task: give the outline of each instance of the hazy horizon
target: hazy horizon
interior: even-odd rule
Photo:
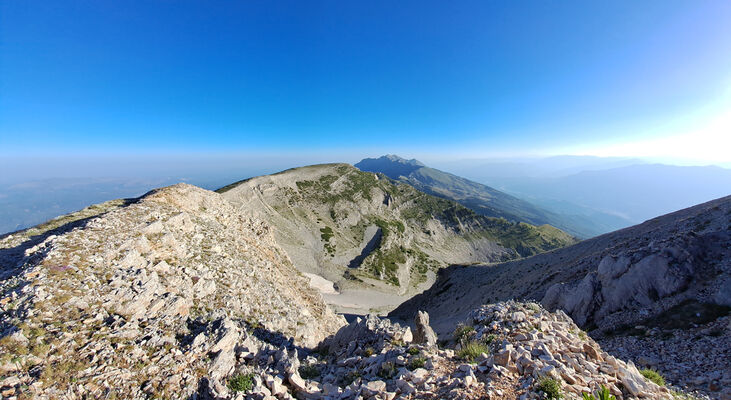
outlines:
[[[205,2],[50,2],[0,2],[0,215],[8,227],[23,226],[106,199],[139,195],[150,189],[182,181],[213,189],[238,180],[314,163],[354,162],[391,153],[490,185],[553,208],[555,199],[546,197],[545,182],[527,182],[637,163],[731,168],[731,2],[623,1],[601,4],[572,1],[555,4],[517,1],[503,4],[472,1],[453,4],[434,2]],[[581,205],[559,198],[562,207],[581,209]],[[632,215],[626,209],[596,211]],[[558,163],[546,157],[567,157]]]
[[[380,153],[324,154],[317,155],[297,154],[282,155],[220,154],[164,154],[101,156],[29,156],[7,157],[0,159],[0,169],[14,173],[0,175],[0,184],[9,184],[48,179],[82,178],[110,178],[143,179],[177,178],[184,182],[204,179],[224,182],[228,179],[240,179],[277,172],[291,168],[322,163],[335,163],[340,162],[354,164],[364,158],[379,157],[388,154],[394,154],[407,159],[416,159],[429,165],[447,170],[453,165],[464,163],[517,162],[534,162],[540,160],[565,157],[604,160],[629,160],[636,163],[659,164],[679,166],[715,166],[727,169],[731,168],[731,163],[693,163],[671,162],[665,159],[638,157],[604,157],[585,155],[573,155],[559,154],[551,156],[493,157],[448,157],[436,155],[407,153],[392,151],[384,151]]]

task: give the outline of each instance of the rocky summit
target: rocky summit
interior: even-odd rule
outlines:
[[[343,261],[357,252],[357,243],[372,225],[382,232],[375,256],[402,251],[418,261],[420,253],[446,263],[451,245],[465,251],[484,244],[498,255],[520,256],[520,251],[539,252],[541,243],[553,249],[563,236],[542,236],[530,227],[483,218],[445,200],[433,198],[384,177],[337,164],[296,170],[296,180],[286,173],[236,184],[218,193],[183,184],[157,189],[139,198],[105,202],[0,238],[0,394],[5,399],[380,399],[622,399],[728,398],[728,310],[714,300],[724,299],[728,247],[723,247],[729,207],[723,200],[686,213],[674,235],[663,236],[656,232],[663,224],[651,220],[652,241],[621,242],[615,236],[613,252],[584,256],[599,266],[552,273],[527,287],[541,293],[542,302],[485,299],[479,295],[501,296],[504,291],[523,298],[523,292],[506,284],[504,275],[493,280],[502,287],[478,286],[483,278],[442,283],[401,307],[391,320],[373,314],[356,317],[349,323],[326,303],[323,282],[306,275],[308,258],[297,252],[296,233],[302,233],[302,245],[316,261],[326,257]],[[369,253],[360,261],[371,270],[346,267],[356,279],[375,281],[377,260]],[[619,315],[642,335],[600,331],[590,323],[619,325]],[[509,264],[473,268],[486,273],[513,264],[522,279],[531,279],[534,272],[521,271],[521,265],[541,259],[539,255]],[[696,380],[700,394],[684,393],[680,374]],[[610,302],[615,289],[629,301],[622,306]],[[656,318],[640,322],[629,317],[633,313]],[[447,308],[439,308],[423,299],[427,295]],[[693,326],[662,325],[686,322],[691,318]],[[657,371],[663,372],[673,386],[667,386]],[[559,256],[567,250],[554,250],[546,256]],[[386,292],[375,289],[369,295],[376,298]],[[684,318],[666,318],[663,313],[676,313]],[[693,236],[680,228],[696,226]],[[715,375],[708,371],[709,362],[716,365]],[[588,248],[601,249],[595,241]]]

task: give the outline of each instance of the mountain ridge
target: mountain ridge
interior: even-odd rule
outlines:
[[[350,303],[370,301],[360,290],[364,287],[381,290],[383,301],[389,300],[394,305],[407,296],[428,287],[437,268],[456,262],[495,261],[529,255],[573,242],[573,238],[557,229],[545,226],[537,227],[480,216],[456,203],[429,195],[381,175],[361,171],[348,164],[322,164],[291,169],[275,174],[247,179],[219,189],[220,194],[244,212],[252,212],[273,224],[278,241],[301,271],[324,278],[333,290],[361,294],[341,296],[325,294],[326,298]]]
[[[377,158],[365,158],[354,166],[364,171],[383,173],[390,178],[413,186],[419,190],[440,197],[456,201],[482,215],[504,218],[516,222],[524,222],[536,225],[552,225],[580,237],[592,236],[593,232],[582,229],[580,225],[571,220],[540,208],[528,202],[483,184],[446,172],[431,168],[416,160],[407,160],[395,155],[388,155]]]

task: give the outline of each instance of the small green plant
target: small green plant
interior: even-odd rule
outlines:
[[[401,347],[405,346],[405,342],[403,340],[399,339],[397,340],[392,340],[391,343],[392,345],[397,347]]]
[[[389,379],[393,378],[396,374],[397,373],[397,369],[394,363],[392,362],[383,362],[380,366],[379,370],[377,374],[380,377],[384,379]]]
[[[363,350],[363,354],[365,357],[369,357],[373,355],[375,352],[376,351],[372,348],[374,347],[368,347]]]
[[[410,360],[408,367],[409,370],[413,370],[424,367],[426,360],[424,357],[417,357]]]
[[[663,377],[657,371],[650,369],[642,369],[640,372],[645,378],[654,383],[660,386],[665,386],[666,383]]]
[[[493,342],[498,337],[494,334],[488,334],[482,338],[482,341],[487,344],[489,344]]]
[[[458,324],[453,334],[455,339],[461,343],[466,341],[472,337],[475,333],[475,328],[472,326],[464,324]]]
[[[407,351],[408,354],[412,355],[416,355],[420,353],[420,349],[417,347],[410,347]]]
[[[480,342],[474,341],[470,341],[463,344],[457,354],[458,357],[471,362],[475,360],[483,353],[488,353],[489,349],[486,345]]]
[[[239,374],[234,376],[229,379],[228,383],[228,387],[231,391],[236,392],[246,392],[250,391],[253,387],[253,380],[254,374],[250,373],[248,374]]]
[[[582,392],[582,396],[583,400],[616,400],[615,396],[611,395],[609,389],[602,384],[599,391],[598,389],[596,398],[593,394],[589,394]]]
[[[304,366],[300,366],[299,371],[300,376],[304,379],[312,379],[317,377],[320,376],[320,372],[316,367],[315,365],[302,365]]]
[[[545,394],[547,399],[552,399],[557,400],[563,398],[563,394],[560,383],[556,380],[550,377],[544,376],[538,382],[537,389]]]

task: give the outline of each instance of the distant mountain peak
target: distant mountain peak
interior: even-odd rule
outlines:
[[[407,165],[421,167],[425,167],[426,165],[415,159],[408,160],[397,155],[393,154],[388,154],[383,156],[382,156],[375,160],[387,160],[389,161]],[[368,160],[372,160],[374,159],[365,159]]]
[[[379,172],[384,174],[390,178],[398,180],[402,176],[407,176],[416,170],[427,166],[415,159],[408,160],[393,154],[389,154],[376,158],[366,158],[354,165],[362,171],[371,172]]]

